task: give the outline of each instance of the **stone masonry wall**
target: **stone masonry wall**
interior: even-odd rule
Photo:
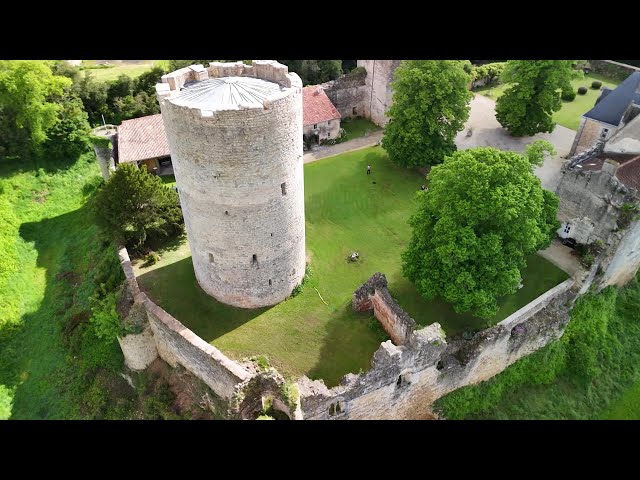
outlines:
[[[251,374],[244,368],[224,355],[217,349],[203,340],[173,317],[153,302],[143,293],[145,297],[144,303],[160,357],[174,367],[179,364],[204,382],[218,395],[225,400],[230,400],[234,393],[234,387],[239,383],[249,378]]]
[[[274,62],[255,61],[253,66],[231,63],[212,63],[208,69],[198,65],[166,75],[157,90],[169,145],[196,277],[203,290],[221,302],[245,308],[253,308],[275,304],[285,299],[302,280],[305,269],[305,235],[302,126],[302,84],[297,74],[287,73],[287,67]],[[173,104],[171,98],[187,80],[210,78],[221,76],[252,76],[279,83],[282,89],[257,107],[210,111]]]
[[[562,223],[581,217],[586,217],[594,223],[594,229],[589,243],[598,239],[606,243],[612,231],[616,229],[617,217],[617,211],[616,207],[621,205],[629,200],[628,191],[615,177],[616,165],[608,161],[604,163],[601,171],[584,171],[578,168],[574,169],[563,169],[562,177],[555,192],[560,196],[560,204],[558,212],[558,218]]]
[[[621,81],[627,78],[630,74],[640,70],[640,68],[610,60],[590,60],[589,62],[594,72],[600,73],[614,78]]]
[[[368,102],[370,95],[367,94],[371,91],[365,84],[366,71],[356,74],[347,74],[342,76],[335,80],[324,83],[320,85],[343,118],[348,118],[358,116],[365,116],[365,98]]]
[[[403,345],[408,342],[411,338],[415,329],[416,323],[395,301],[391,296],[388,290],[386,277],[382,274],[378,272],[373,275],[369,280],[354,292],[352,302],[352,307],[355,311],[360,312],[373,309],[374,315],[378,320],[395,345]]]
[[[318,139],[320,142],[326,139],[330,138],[335,139],[339,137],[340,125],[340,119],[335,119],[324,122],[318,123],[316,129],[318,133]],[[304,126],[303,131],[304,135],[309,136],[314,132],[313,124],[311,125]]]
[[[640,222],[636,221],[624,230],[615,233],[612,242],[614,248],[610,248],[601,263],[603,274],[598,283],[598,288],[602,288],[611,285],[623,286],[634,278],[640,266]]]
[[[363,374],[345,376],[339,386],[329,389],[321,382],[302,377],[298,382],[301,396],[301,411],[305,419],[433,419],[432,403],[437,399],[458,388],[486,380],[500,372],[518,359],[535,351],[561,336],[569,320],[568,308],[575,295],[571,289],[575,281],[569,279],[545,293],[495,326],[479,332],[469,340],[455,339],[448,344],[439,324],[435,323],[414,332],[406,346],[396,346],[390,341],[384,342],[374,355],[371,369]]]
[[[379,126],[384,127],[389,120],[386,113],[392,102],[392,91],[391,84],[395,70],[401,62],[400,60],[358,60],[357,65],[365,68],[367,72],[365,82],[367,89],[366,94],[370,97],[364,99],[364,116]]]
[[[205,383],[221,398],[228,401],[233,396],[235,385],[252,377],[251,373],[237,363],[231,360],[214,347],[203,340],[148,298],[145,293],[141,292],[126,248],[121,248],[118,253],[125,278],[127,288],[135,303],[134,308],[139,304],[146,315],[142,333],[129,335],[118,339],[127,364],[131,369],[140,370],[146,368],[157,355],[174,367],[179,364]]]

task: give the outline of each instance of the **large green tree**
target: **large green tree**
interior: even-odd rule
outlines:
[[[441,163],[445,157],[456,150],[454,140],[457,133],[462,130],[469,114],[469,103],[473,96],[468,89],[471,77],[465,70],[465,61],[431,60],[409,60],[401,63],[396,70],[393,84],[393,104],[388,112],[390,120],[385,129],[382,145],[395,163],[407,167],[433,165]]]
[[[553,153],[553,146],[544,140],[533,143],[523,155],[490,147],[480,147],[456,152],[445,159],[443,164],[432,168],[428,176],[428,189],[418,193],[418,210],[410,220],[413,232],[409,247],[402,255],[404,275],[413,282],[420,293],[427,298],[438,297],[452,304],[457,312],[469,312],[481,318],[489,318],[498,311],[497,298],[515,292],[521,280],[521,270],[526,267],[525,256],[548,246],[559,223],[556,218],[559,201],[555,194],[543,189],[539,180],[533,173],[534,167],[541,164],[545,153]]]
[[[570,82],[573,77],[580,75],[579,71],[573,70],[572,65],[576,62],[572,60],[509,60],[501,77],[502,83],[513,83],[497,101],[496,108],[496,120],[514,136],[529,136],[541,132],[552,132],[556,125],[552,118],[552,114],[562,108],[561,91],[571,91],[572,87]]]
[[[177,192],[163,184],[160,178],[147,172],[145,167],[140,169],[130,164],[121,164],[97,194],[95,206],[97,224],[110,235],[132,247],[140,248],[150,236],[161,237],[183,233],[184,223]]]
[[[40,61],[0,60],[0,155],[24,155],[40,152],[42,144],[47,140],[47,130],[58,121],[58,115],[62,107],[51,98],[62,96],[65,88],[71,85],[72,81],[66,77],[54,75],[51,70],[52,62]]]

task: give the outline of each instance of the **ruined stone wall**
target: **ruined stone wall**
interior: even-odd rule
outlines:
[[[223,303],[246,308],[252,308],[276,304],[289,296],[294,287],[302,281],[305,269],[305,236],[302,119],[302,84],[297,74],[287,73],[287,67],[275,62],[255,61],[253,66],[236,63],[212,63],[208,69],[196,65],[165,75],[157,90],[166,131],[196,277],[203,290]],[[251,76],[281,84],[281,91],[267,98],[261,106],[225,110],[207,111],[174,104],[171,99],[186,81],[227,76]]]
[[[144,370],[158,355],[174,368],[179,364],[205,383],[221,398],[228,401],[234,393],[235,386],[251,377],[250,373],[244,368],[224,355],[214,347],[203,340],[148,298],[145,293],[141,292],[126,248],[121,248],[118,253],[128,292],[134,300],[133,311],[139,308],[143,312],[144,320],[140,323],[143,331],[138,334],[130,334],[118,339],[128,367],[137,370]]]
[[[230,400],[234,393],[234,387],[251,376],[249,372],[237,363],[231,360],[214,347],[206,342],[153,302],[142,292],[149,320],[159,354],[161,358],[174,367],[179,364],[204,382],[218,395],[225,400]]]
[[[386,113],[392,102],[392,98],[393,94],[391,84],[395,70],[401,62],[400,60],[358,60],[357,65],[365,68],[367,73],[365,80],[365,84],[367,88],[366,94],[370,96],[364,99],[364,116],[383,128],[389,120]]]
[[[598,289],[611,285],[623,286],[634,278],[640,266],[640,222],[635,221],[628,227],[621,231],[614,233],[612,244],[615,248],[610,248],[600,264],[603,271],[602,277],[598,280]]]
[[[640,71],[640,68],[610,60],[588,60],[594,72],[603,74],[621,81],[627,78],[631,74],[637,71]]]
[[[369,280],[354,292],[352,303],[352,307],[355,311],[360,312],[373,309],[374,315],[378,320],[395,345],[403,345],[411,340],[416,324],[416,323],[395,301],[391,296],[388,290],[386,277],[380,273],[375,273]]]
[[[320,381],[311,381],[305,376],[299,380],[302,416],[306,419],[423,419],[434,418],[432,405],[437,399],[458,388],[484,381],[499,373],[520,358],[535,351],[561,336],[569,320],[568,311],[570,303],[575,296],[571,289],[575,280],[569,279],[545,293],[495,326],[477,333],[469,340],[455,339],[448,343],[439,324],[435,323],[414,332],[406,345],[396,346],[390,341],[384,342],[374,355],[371,370],[358,375],[347,374],[339,386],[329,389]]]
[[[349,118],[358,116],[365,117],[365,101],[370,100],[370,88],[365,84],[366,70],[360,73],[344,75],[335,80],[324,83],[320,85],[326,94],[343,118]]]
[[[617,207],[628,201],[628,190],[614,177],[616,165],[608,161],[604,163],[601,171],[584,171],[579,168],[562,170],[562,177],[555,192],[560,196],[560,204],[558,212],[558,219],[563,223],[579,218],[588,218],[593,224],[594,228],[589,239],[588,244],[599,239],[606,243],[610,235],[617,227]]]

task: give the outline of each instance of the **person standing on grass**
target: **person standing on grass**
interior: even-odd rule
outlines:
[[[368,176],[371,172],[371,165],[368,165],[367,168],[367,174]]]

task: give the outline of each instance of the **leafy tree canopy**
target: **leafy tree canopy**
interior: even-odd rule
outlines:
[[[413,232],[409,247],[402,255],[404,275],[414,283],[421,294],[427,298],[439,297],[452,304],[457,312],[469,312],[481,318],[489,318],[496,314],[498,297],[515,293],[521,280],[521,271],[526,267],[525,256],[548,246],[559,225],[556,216],[559,200],[555,194],[542,188],[540,181],[532,172],[545,152],[553,153],[553,146],[544,140],[531,145],[523,155],[490,147],[479,147],[457,152],[446,158],[443,164],[432,168],[428,176],[428,189],[418,193],[418,211],[410,220]]]
[[[552,132],[555,127],[555,123],[552,119],[552,114],[560,109],[562,105],[560,91],[568,92],[573,90],[570,82],[572,78],[581,75],[581,71],[573,70],[574,60],[508,60],[501,79],[505,83],[513,83],[497,101],[496,108],[496,118],[513,136],[529,136],[541,132]]]
[[[135,248],[141,247],[149,236],[163,237],[182,233],[184,224],[177,192],[163,184],[160,178],[147,172],[145,168],[139,169],[135,166],[130,164],[121,164],[99,191],[96,197],[96,219],[99,226],[109,234]]]
[[[393,104],[388,112],[390,120],[385,129],[382,144],[392,161],[402,166],[408,167],[434,165],[442,162],[445,157],[456,150],[454,140],[457,133],[462,130],[469,114],[469,103],[473,96],[468,89],[471,78],[464,66],[469,62],[440,60],[411,60],[402,62],[395,71],[395,79],[393,83]]]
[[[43,143],[47,140],[47,130],[57,122],[61,105],[51,99],[56,96],[62,96],[66,87],[70,86],[72,82],[69,78],[54,75],[51,70],[52,62],[29,60],[0,60],[0,154],[20,155],[39,152]]]
[[[278,60],[278,62],[288,66],[289,71],[297,73],[305,86],[310,85],[314,85],[326,82],[337,78],[343,73],[342,60]]]

